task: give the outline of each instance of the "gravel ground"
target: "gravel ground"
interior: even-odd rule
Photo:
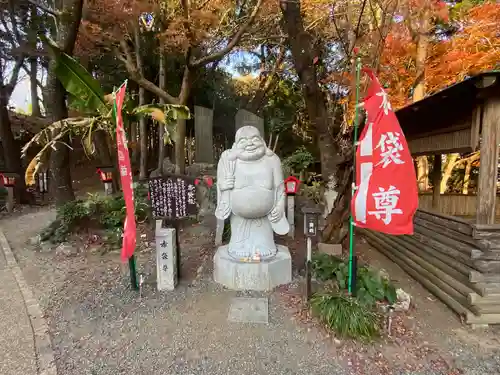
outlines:
[[[154,254],[148,249],[138,254],[138,266],[149,275],[142,299],[128,288],[127,269],[120,263],[118,252],[99,255],[89,251],[72,256],[50,252],[35,251],[25,243],[55,216],[52,211],[30,209],[24,214],[1,220],[1,225],[18,259],[28,282],[32,287],[47,317],[55,350],[59,375],[116,374],[262,374],[382,374],[433,375],[444,374],[491,375],[500,373],[498,330],[472,331],[460,325],[446,308],[436,301],[424,302],[430,295],[414,286],[410,291],[420,302],[405,324],[415,323],[417,334],[409,341],[403,337],[367,347],[340,345],[313,324],[304,324],[291,312],[280,290],[268,295],[270,312],[269,325],[231,323],[226,320],[231,299],[241,294],[225,290],[211,282],[211,237],[200,226],[185,228],[183,252],[184,265],[186,278],[174,292],[160,293],[155,290]],[[418,371],[403,370],[410,359],[427,363]],[[433,360],[442,359],[449,365],[439,370],[431,365]],[[411,340],[412,350],[427,346],[433,350],[409,353]],[[364,356],[365,366],[354,367],[353,362]],[[450,367],[458,367],[462,372],[451,372]],[[379,362],[391,369],[382,371]],[[199,280],[192,282],[198,273]]]
[[[54,346],[59,375],[108,374],[132,373],[137,374],[292,374],[346,374],[335,358],[328,342],[320,339],[320,331],[298,327],[282,309],[277,295],[269,295],[270,325],[233,323],[226,321],[232,298],[242,294],[222,289],[210,281],[209,266],[195,285],[191,281],[182,282],[175,292],[158,293],[152,284],[146,285],[142,300],[136,292],[129,290],[126,269],[120,264],[118,254],[111,253],[103,256],[82,254],[70,257],[61,254],[33,252],[24,243],[30,237],[52,217],[52,213],[38,211],[17,220],[10,220],[2,225],[29,283],[33,286],[48,319]],[[153,262],[153,254],[144,252],[138,256],[138,263],[145,269],[154,269],[147,262]],[[201,244],[194,242],[183,248],[190,260],[189,252],[199,250]],[[210,241],[210,237],[198,232],[200,240]]]

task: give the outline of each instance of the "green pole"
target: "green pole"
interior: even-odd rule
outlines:
[[[136,262],[135,255],[132,255],[128,260],[130,275],[131,286],[133,290],[139,290],[138,282],[137,281]]]
[[[138,290],[139,288],[138,281],[137,283],[136,262],[135,255],[132,255],[128,260],[129,269],[131,286],[133,290]],[[113,114],[115,122],[116,123],[117,116],[116,97],[114,98],[113,107]],[[120,87],[120,88],[125,84],[128,82],[126,80]],[[113,95],[115,95],[116,91],[117,90],[113,91]]]
[[[359,109],[360,83],[361,63],[361,59],[358,57],[356,60],[356,65],[355,69],[356,73],[356,82],[355,105],[354,127],[353,146],[354,151],[353,158],[353,165],[355,165],[356,149],[356,145],[358,137],[358,131]],[[353,285],[354,277],[353,277],[355,270],[353,269],[355,265],[353,260],[354,256],[354,225],[352,215],[352,211],[349,220],[349,267],[348,290],[349,295],[352,295],[353,291]],[[354,196],[355,189],[354,188],[356,180],[355,172],[354,170],[353,177],[353,183],[352,188],[351,197]]]

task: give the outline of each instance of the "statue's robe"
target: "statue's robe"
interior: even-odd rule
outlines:
[[[258,160],[252,161],[245,161],[238,158],[235,150],[227,150],[223,152],[219,161],[217,172],[217,206],[215,215],[219,219],[224,220],[230,216],[231,230],[231,237],[228,249],[228,254],[237,259],[258,259],[263,260],[273,257],[277,252],[273,232],[282,235],[289,233],[289,224],[285,215],[285,194],[283,177],[280,160],[271,150],[267,149],[266,154]],[[234,177],[234,188],[226,190],[220,188],[226,180]],[[278,214],[274,221],[272,213]]]

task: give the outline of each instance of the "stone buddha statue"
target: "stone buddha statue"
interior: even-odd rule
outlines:
[[[271,259],[276,255],[277,249],[274,239],[274,233],[282,235],[289,233],[289,224],[285,215],[285,195],[283,174],[279,157],[267,147],[257,128],[252,126],[243,126],[236,132],[235,141],[232,148],[223,152],[220,159],[217,170],[217,205],[215,216],[222,221],[230,216],[231,236],[227,251],[230,256],[237,261],[258,262]]]

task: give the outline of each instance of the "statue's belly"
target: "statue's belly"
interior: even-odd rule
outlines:
[[[231,207],[234,214],[245,218],[254,219],[264,217],[270,212],[274,205],[275,196],[273,190],[269,190],[258,186],[247,186],[247,187],[233,190],[231,196]]]

